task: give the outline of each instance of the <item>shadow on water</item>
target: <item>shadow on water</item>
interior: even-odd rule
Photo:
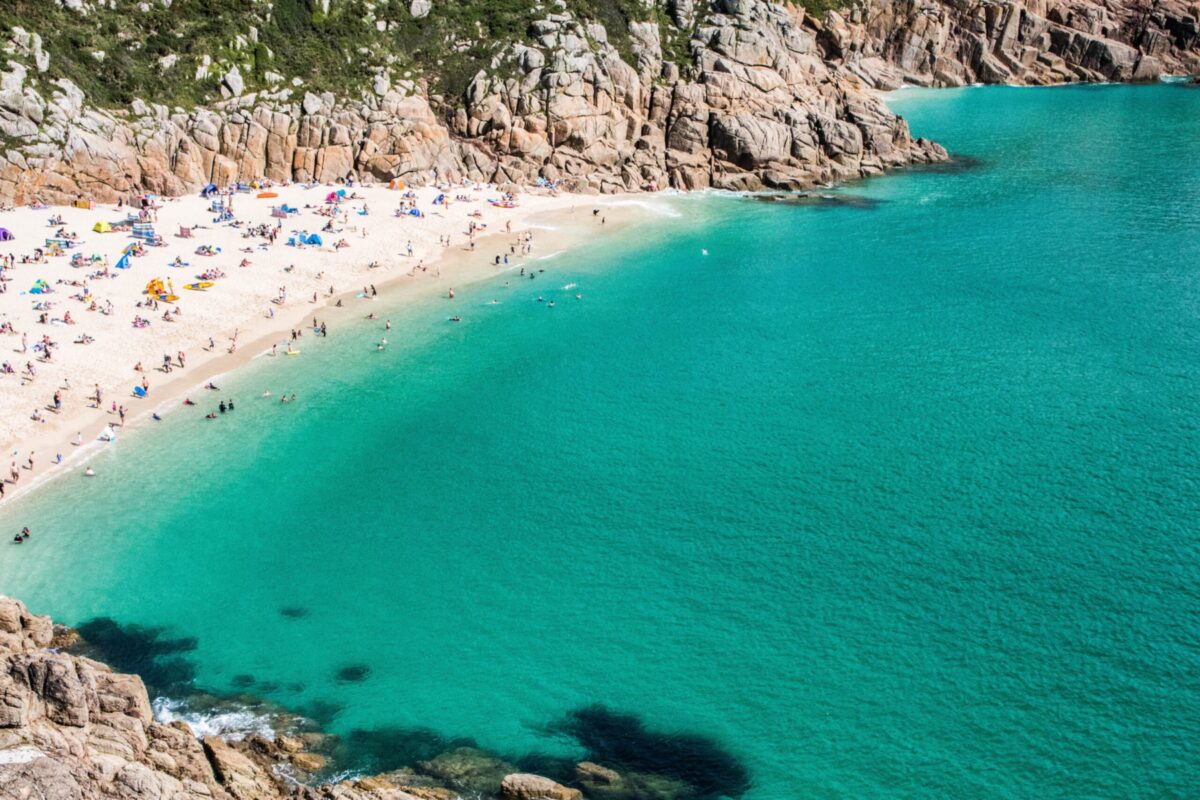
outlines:
[[[135,673],[141,676],[152,694],[177,695],[193,692],[196,669],[194,662],[179,655],[196,650],[198,642],[194,637],[167,638],[164,628],[122,625],[109,618],[96,618],[77,627],[82,641],[70,651],[108,664],[119,672]]]
[[[715,739],[698,733],[653,730],[636,714],[615,711],[599,704],[576,708],[543,728],[543,733],[574,745],[582,755],[569,757],[537,752],[515,755],[484,751],[468,736],[448,736],[425,727],[388,727],[352,730],[346,735],[328,737],[322,749],[329,759],[329,774],[346,771],[370,774],[405,769],[422,780],[433,780],[485,798],[498,795],[502,778],[513,771],[529,771],[584,790],[586,796],[617,800],[712,800],[741,797],[752,785],[746,766]],[[163,628],[120,624],[109,618],[97,618],[78,626],[80,640],[70,651],[108,664],[118,671],[140,674],[153,697],[164,696],[181,701],[187,711],[201,714],[238,708],[273,718],[283,726],[276,730],[329,729],[345,707],[322,699],[289,709],[246,690],[264,693],[279,689],[279,684],[265,683],[248,674],[236,674],[231,682],[235,691],[214,695],[195,685],[196,665],[183,655],[197,649],[195,637],[169,637]],[[355,683],[366,679],[372,671],[367,664],[351,664],[335,673],[339,683]],[[304,688],[297,684],[284,684],[291,691]]]
[[[494,794],[504,776],[514,771],[531,772],[583,789],[588,797],[603,797],[609,800],[711,800],[740,797],[752,786],[748,769],[716,740],[696,733],[652,730],[637,715],[613,711],[599,704],[576,709],[545,727],[546,733],[576,744],[583,754],[572,758],[536,752],[516,756],[481,750],[470,737],[446,737],[431,729],[392,727],[354,731],[338,740],[328,755],[334,771],[351,769],[373,774],[406,768],[464,791],[486,796]],[[584,761],[600,767],[580,767]]]
[[[641,718],[633,714],[614,711],[602,705],[593,705],[572,711],[551,726],[551,730],[576,740],[586,751],[589,760],[624,773],[634,773],[661,776],[687,785],[691,790],[684,796],[696,798],[739,797],[750,788],[751,780],[747,768],[715,739],[694,733],[649,730]]]

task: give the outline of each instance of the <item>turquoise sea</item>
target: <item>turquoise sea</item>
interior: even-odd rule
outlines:
[[[338,765],[351,770],[396,767],[466,740],[551,773],[559,759],[593,757],[622,769],[673,775],[693,798],[1154,798],[1195,796],[1200,777],[1200,90],[1166,86],[900,91],[891,101],[913,126],[963,158],[950,167],[901,173],[840,189],[823,203],[783,203],[714,195],[668,198],[633,227],[545,261],[537,281],[493,279],[393,311],[392,348],[376,354],[377,326],[365,322],[304,344],[303,358],[265,360],[220,382],[238,409],[213,423],[182,407],[93,460],[98,478],[69,477],[0,510],[2,532],[33,524],[36,540],[0,551],[0,589],[61,620],[90,626],[167,694],[192,684],[220,692],[250,691],[315,716],[349,743]],[[298,393],[295,406],[259,399],[263,388]]]

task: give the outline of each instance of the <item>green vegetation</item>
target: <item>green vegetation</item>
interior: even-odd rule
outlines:
[[[413,19],[406,0],[333,0],[323,13],[320,0],[174,0],[168,8],[159,0],[149,0],[141,11],[138,0],[115,0],[115,8],[92,7],[86,15],[69,10],[52,0],[6,0],[6,11],[0,18],[0,37],[8,38],[15,26],[40,34],[51,60],[49,73],[38,79],[68,78],[79,86],[92,103],[104,107],[126,107],[134,98],[187,108],[221,99],[221,78],[230,65],[237,65],[249,92],[273,87],[268,75],[302,79],[304,89],[354,95],[367,88],[376,73],[386,68],[394,78],[429,76],[433,89],[450,101],[460,97],[474,75],[513,42],[528,40],[530,23],[558,10],[551,1],[538,5],[528,0],[433,0],[432,11],[423,19]],[[689,33],[673,29],[662,7],[649,8],[640,0],[565,0],[566,10],[578,20],[602,22],[614,47],[632,64],[629,23],[652,19],[661,25],[665,57],[682,64],[691,59],[687,47]],[[169,55],[177,57],[173,67],[162,69],[159,59]],[[196,79],[206,56],[212,61],[207,74]]]
[[[845,0],[799,0],[798,4],[804,8],[810,16],[821,19],[827,11],[831,10],[840,11],[844,11],[850,4]]]

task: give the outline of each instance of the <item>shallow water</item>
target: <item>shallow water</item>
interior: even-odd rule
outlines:
[[[465,737],[508,755],[591,756],[691,779],[698,795],[752,798],[1188,796],[1200,782],[1200,544],[1200,378],[1200,161],[1200,92],[1162,86],[898,92],[891,100],[917,131],[972,159],[965,169],[914,170],[843,189],[853,202],[799,206],[708,195],[667,200],[677,217],[647,214],[644,224],[546,261],[536,281],[498,277],[392,313],[391,348],[374,352],[381,331],[364,324],[303,345],[301,358],[266,360],[221,383],[238,410],[212,423],[183,408],[95,459],[96,479],[72,476],[0,512],[0,526],[35,525],[33,542],[0,550],[0,588],[65,621],[107,616],[196,640],[171,649],[159,684],[254,692],[309,711],[349,739],[348,764],[391,767]],[[296,406],[258,398],[265,388],[298,393]]]

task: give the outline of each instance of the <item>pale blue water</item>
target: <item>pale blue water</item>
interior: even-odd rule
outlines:
[[[969,170],[902,173],[844,190],[876,203],[809,208],[709,196],[672,200],[677,219],[651,215],[636,229],[545,263],[546,275],[504,291],[498,280],[459,290],[457,327],[445,299],[393,313],[392,349],[374,354],[377,329],[346,330],[226,381],[239,410],[213,424],[181,410],[96,461],[97,479],[70,478],[0,513],[5,531],[33,520],[39,535],[23,548],[0,548],[0,588],[65,621],[107,616],[195,638],[196,683],[223,691],[252,674],[256,690],[293,707],[338,703],[331,730],[424,727],[509,754],[583,755],[573,740],[545,729],[572,710],[598,703],[638,716],[651,730],[696,733],[666,757],[678,775],[728,753],[700,790],[749,798],[938,797],[1186,797],[1200,786],[1200,162],[1200,93],[1170,86],[904,92],[893,101],[918,132],[980,162]],[[395,765],[405,753],[363,749],[360,766]],[[258,400],[263,386],[299,393],[296,407]],[[364,681],[337,680],[346,665],[367,665]]]

